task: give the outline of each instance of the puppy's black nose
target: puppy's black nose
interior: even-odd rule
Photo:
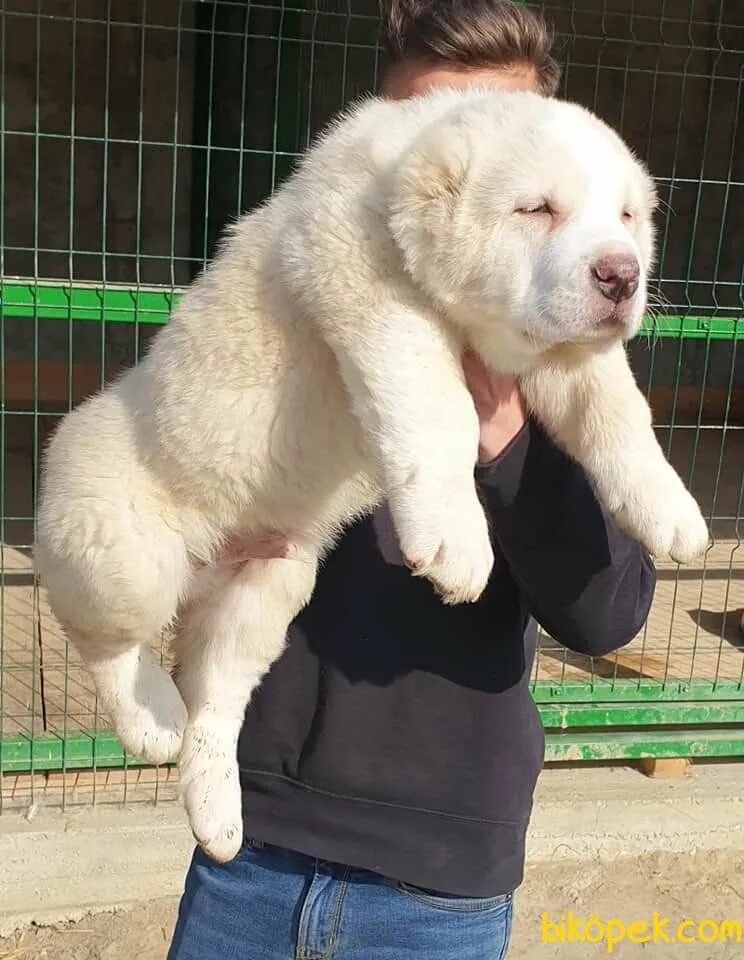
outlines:
[[[640,269],[637,259],[631,254],[617,253],[604,255],[596,260],[591,266],[592,277],[594,282],[604,296],[616,303],[630,299],[638,289],[640,276]]]

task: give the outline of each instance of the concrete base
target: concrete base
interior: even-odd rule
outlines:
[[[700,763],[690,767],[689,775],[681,779],[649,779],[637,770],[627,767],[594,767],[546,770],[539,781],[528,842],[528,861],[534,863],[570,858],[581,859],[636,857],[652,853],[689,853],[708,850],[744,850],[744,763]]]
[[[77,919],[87,914],[179,893],[193,847],[193,840],[180,804],[169,803],[153,809],[138,806],[127,809],[101,807],[57,814],[50,812],[39,815],[30,823],[18,816],[8,815],[0,818],[0,936],[5,936],[31,923],[41,925]]]
[[[139,806],[128,809],[100,807],[62,814],[46,812],[30,822],[13,815],[0,817],[0,937],[31,923],[49,924],[142,901],[179,894],[194,844],[180,805],[166,804],[153,810]],[[542,775],[536,798],[528,849],[528,862],[535,864],[567,859],[586,860],[637,857],[644,854],[744,849],[744,764],[708,764],[694,766],[690,777],[673,781],[650,780],[630,768],[595,767],[576,769],[549,769]]]

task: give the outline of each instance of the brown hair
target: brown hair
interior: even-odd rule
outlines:
[[[391,66],[416,59],[468,67],[511,66],[522,64],[531,65],[537,74],[539,87],[543,94],[551,96],[556,93],[560,80],[560,66],[551,54],[553,43],[552,31],[540,15],[509,0],[383,0],[382,38]]]

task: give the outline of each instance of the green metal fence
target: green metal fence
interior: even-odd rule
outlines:
[[[0,760],[5,804],[89,800],[103,784],[118,784],[117,797],[156,796],[166,775],[146,775],[127,760],[98,713],[89,683],[51,616],[30,570],[38,454],[60,414],[140,355],[152,334],[166,320],[179,292],[208,259],[224,222],[267,195],[288,172],[316,130],[348,100],[374,87],[381,67],[376,0],[0,0],[0,457]],[[534,691],[547,727],[549,759],[744,755],[744,644],[737,624],[744,604],[744,551],[740,551],[744,461],[744,372],[739,347],[744,331],[744,7],[740,0],[555,0],[538,5],[556,25],[559,53],[565,67],[563,95],[589,105],[621,131],[656,175],[662,199],[659,264],[653,311],[632,351],[633,363],[653,405],[662,440],[709,515],[716,542],[697,568],[660,567],[657,596],[648,625],[629,648],[601,660],[578,657],[542,637],[534,674]]]

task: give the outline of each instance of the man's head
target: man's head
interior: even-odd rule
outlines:
[[[528,354],[565,342],[603,343],[635,334],[645,306],[646,281],[653,256],[652,209],[655,201],[653,183],[616,134],[580,107],[546,99],[556,92],[561,72],[551,55],[552,37],[542,18],[508,0],[391,0],[383,32],[390,61],[381,90],[389,99],[403,99],[440,88],[456,88],[457,92],[435,92],[432,102],[452,103],[453,108],[425,129],[398,165],[392,225],[409,272],[436,302],[468,328],[471,341],[487,359],[489,343],[503,343],[503,335],[513,335]],[[501,340],[493,340],[493,325],[499,323]],[[525,91],[505,98],[495,91]]]
[[[531,90],[550,96],[556,93],[560,78],[560,68],[551,54],[552,34],[541,16],[509,0],[387,0],[383,20],[383,42],[388,56],[381,92],[393,100],[421,94],[434,87],[463,87],[476,85],[496,89]]]

